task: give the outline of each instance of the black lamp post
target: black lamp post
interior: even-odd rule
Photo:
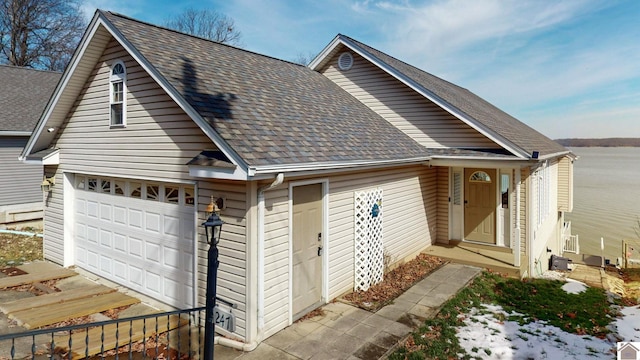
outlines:
[[[217,272],[219,265],[218,257],[219,253],[217,246],[220,239],[220,235],[223,222],[215,212],[211,212],[207,220],[202,224],[205,228],[205,232],[208,244],[209,244],[208,255],[207,282],[206,291],[205,334],[204,355],[204,359],[211,360],[214,358],[214,334],[215,330],[214,317],[214,311],[216,295],[217,277]]]

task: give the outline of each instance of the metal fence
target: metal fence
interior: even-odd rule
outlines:
[[[35,330],[12,334],[0,335],[0,360],[11,359],[53,359],[57,360],[68,359],[184,359],[201,358],[204,330],[203,332],[205,307],[180,310],[86,324]]]

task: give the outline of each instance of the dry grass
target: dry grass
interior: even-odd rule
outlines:
[[[34,237],[19,235],[0,233],[0,267],[19,265],[23,263],[43,259],[43,246],[42,237],[32,236]]]

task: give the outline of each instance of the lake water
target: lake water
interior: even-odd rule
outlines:
[[[640,214],[640,148],[626,148],[576,147],[570,149],[580,157],[574,164],[574,205],[573,212],[566,215],[566,219],[572,222],[572,233],[580,235],[580,253],[600,255],[600,238],[603,237],[605,242],[605,258],[610,259],[613,264],[616,258],[621,256],[621,239],[639,239],[634,229],[637,225]]]

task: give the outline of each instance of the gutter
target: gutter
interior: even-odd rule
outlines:
[[[28,131],[0,131],[0,136],[31,136],[32,132]]]
[[[265,291],[264,287],[265,269],[265,262],[264,258],[265,248],[264,244],[265,240],[265,219],[265,198],[264,193],[282,184],[284,179],[284,173],[279,173],[271,184],[259,188],[257,193],[258,201],[258,238],[257,261],[257,289],[258,297],[257,302],[258,312],[257,316],[258,320],[258,328],[257,341],[260,342],[263,336],[264,322],[264,295]]]
[[[319,173],[329,171],[334,171],[337,169],[343,169],[384,166],[395,165],[400,166],[414,163],[426,163],[432,156],[422,156],[414,158],[385,160],[365,161],[341,162],[324,162],[293,164],[271,165],[257,166],[249,167],[248,176],[253,177],[260,175],[277,174],[287,172],[302,172]]]

